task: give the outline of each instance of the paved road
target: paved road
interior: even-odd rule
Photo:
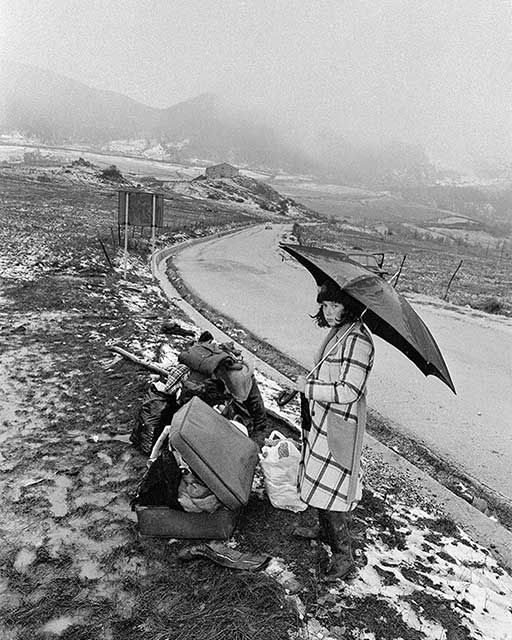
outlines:
[[[429,304],[414,304],[415,308],[432,331],[445,357],[457,390],[456,397],[436,378],[423,376],[403,355],[376,337],[376,363],[370,383],[369,404],[401,429],[508,499],[512,499],[512,321],[466,310],[456,311]],[[203,299],[306,367],[311,365],[313,354],[323,333],[307,315],[316,312],[316,288],[312,277],[291,259],[283,260],[277,246],[284,228],[275,225],[271,231],[260,227],[190,247],[178,255],[175,261],[186,283]]]

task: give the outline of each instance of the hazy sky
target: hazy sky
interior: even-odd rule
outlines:
[[[165,107],[208,90],[256,103],[279,120],[312,129],[328,125],[350,135],[371,139],[398,138],[423,144],[435,157],[448,161],[473,154],[512,156],[512,9],[509,0],[19,0],[0,0],[0,34],[6,56],[54,71],[96,87],[118,91],[149,105]]]

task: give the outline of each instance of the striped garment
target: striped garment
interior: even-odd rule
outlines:
[[[303,432],[303,445],[298,477],[298,486],[302,500],[312,507],[335,511],[348,511],[354,509],[362,496],[362,469],[359,463],[355,469],[345,469],[333,459],[328,447],[327,436],[327,420],[331,414],[341,415],[347,422],[358,423],[357,411],[359,402],[364,402],[367,380],[373,365],[374,347],[371,335],[362,322],[357,322],[342,343],[329,356],[316,373],[317,378],[307,382],[304,394],[309,400],[311,419],[311,428],[309,432]],[[320,356],[328,350],[347,328],[346,326],[331,331]],[[347,501],[348,486],[352,474],[358,474],[355,497],[351,503]]]

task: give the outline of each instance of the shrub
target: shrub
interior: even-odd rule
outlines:
[[[101,171],[100,176],[102,179],[114,181],[124,181],[124,178],[122,174],[119,170],[116,165],[110,165],[109,167]]]
[[[496,314],[500,313],[502,309],[502,305],[497,299],[493,297],[489,297],[475,305],[474,307],[485,312],[489,313]]]

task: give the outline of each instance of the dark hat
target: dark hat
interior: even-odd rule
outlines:
[[[318,289],[317,298],[317,303],[320,304],[327,301],[335,302],[345,304],[350,303],[347,294],[345,294],[336,282],[331,279],[327,279]]]

